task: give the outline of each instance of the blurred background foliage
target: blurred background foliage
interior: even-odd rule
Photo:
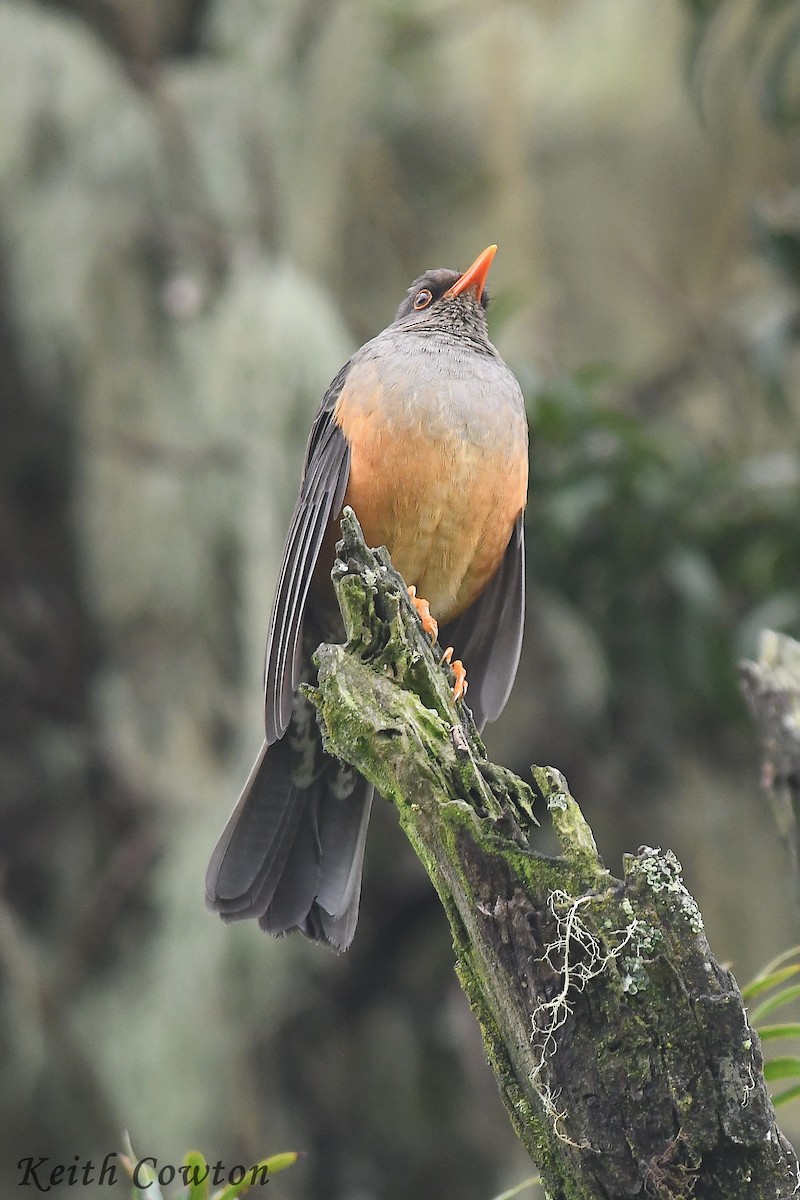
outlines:
[[[309,422],[327,383],[354,347],[388,323],[410,279],[430,265],[463,265],[494,239],[492,335],[526,390],[532,431],[528,630],[522,672],[506,715],[488,734],[491,754],[525,774],[532,760],[564,769],[612,868],[641,842],[670,845],[681,858],[716,951],[744,980],[798,938],[787,866],[759,786],[758,750],[737,694],[736,665],[766,624],[800,635],[800,13],[790,0],[496,0],[235,0],[0,0],[0,1006],[0,1191],[11,1193],[21,1155],[103,1159],[127,1127],[139,1151],[179,1164],[188,1144],[232,1164],[295,1147],[307,1156],[271,1186],[286,1198],[482,1200],[530,1175],[501,1108],[472,1017],[455,981],[445,920],[387,805],[378,807],[370,837],[361,924],[352,952],[338,959],[297,940],[269,943],[252,927],[225,928],[203,911],[205,860],[259,744],[259,683],[268,608]]]

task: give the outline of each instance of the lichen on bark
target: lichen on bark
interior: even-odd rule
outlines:
[[[318,648],[319,685],[311,690],[328,750],[353,764],[396,806],[403,828],[433,881],[451,925],[458,975],[480,1024],[488,1057],[513,1124],[539,1168],[550,1200],[621,1200],[628,1197],[782,1200],[800,1192],[797,1158],[777,1127],[763,1076],[758,1036],[750,1028],[735,979],[711,956],[699,911],[684,884],[676,856],[646,846],[626,858],[622,881],[609,875],[564,777],[552,767],[534,767],[534,782],[560,840],[561,856],[548,858],[537,852],[532,788],[489,760],[467,708],[453,705],[449,676],[430,646],[385,549],[368,550],[353,512],[345,510],[334,581],[345,624],[347,643]]]
[[[762,786],[770,804],[779,833],[786,848],[794,889],[795,906],[800,911],[800,826],[797,819],[800,806],[800,643],[787,635],[771,630],[763,630],[760,638],[758,662],[745,661],[740,664],[740,686],[751,715],[758,729],[762,747]]]

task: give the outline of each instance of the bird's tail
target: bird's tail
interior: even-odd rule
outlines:
[[[257,918],[262,929],[277,936],[296,928],[308,937],[344,951],[350,944],[357,924],[365,843],[374,788],[351,768],[324,753],[313,710],[305,697],[297,696],[290,726],[283,738],[270,746],[264,745],[237,804],[212,855],[206,878],[206,903],[226,921]]]

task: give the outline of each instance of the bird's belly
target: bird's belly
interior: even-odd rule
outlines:
[[[345,431],[351,446],[350,475],[345,502],[354,508],[370,545],[386,545],[399,572],[430,603],[432,612],[441,623],[453,619],[476,599],[499,567],[517,518],[525,503],[527,484],[527,449],[523,435],[512,455],[508,446],[487,446],[449,428],[396,428],[381,411],[358,415]]]

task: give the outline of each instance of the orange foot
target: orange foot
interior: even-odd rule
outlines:
[[[446,662],[450,665],[455,677],[455,682],[453,686],[453,696],[454,702],[466,696],[468,685],[466,674],[466,670],[461,660],[452,661],[452,656],[454,652],[453,647],[448,647],[444,652],[441,662]]]
[[[411,602],[418,614],[421,620],[424,632],[428,634],[434,643],[438,636],[438,624],[431,614],[429,602],[427,600],[417,597],[415,585],[408,586],[408,592]]]

